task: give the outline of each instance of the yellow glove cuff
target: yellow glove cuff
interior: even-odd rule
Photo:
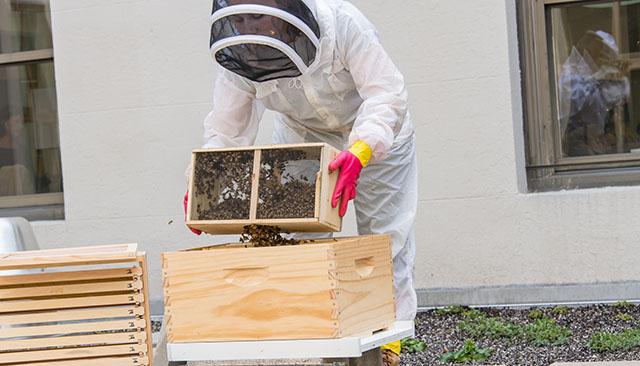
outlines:
[[[361,163],[363,168],[367,166],[372,156],[372,150],[370,146],[362,140],[357,140],[348,150],[353,154],[359,159]]]
[[[382,346],[381,349],[386,350],[384,349],[389,350],[398,355],[400,355],[401,351],[401,341],[399,340],[400,341],[395,341]]]

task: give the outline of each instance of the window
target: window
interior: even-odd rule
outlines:
[[[45,0],[0,0],[0,217],[21,216],[32,220],[59,219],[64,217],[58,124],[49,2]]]
[[[620,185],[640,185],[640,0],[577,1],[573,0],[517,0],[525,117],[525,131],[527,146],[527,172],[530,190],[536,191]]]

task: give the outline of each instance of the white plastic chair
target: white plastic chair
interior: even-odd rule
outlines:
[[[8,253],[22,251],[39,250],[40,248],[29,221],[21,217],[11,217],[9,218],[0,218],[0,256],[1,258],[3,253]],[[25,271],[2,271],[1,275],[21,274],[26,272]]]

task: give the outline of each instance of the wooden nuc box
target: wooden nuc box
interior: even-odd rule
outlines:
[[[152,342],[147,289],[147,267],[144,253],[138,252],[135,244],[118,245],[8,253],[0,253],[0,365],[46,366],[143,366],[152,364]]]
[[[341,230],[342,221],[338,214],[338,209],[331,208],[331,198],[339,172],[329,173],[328,164],[339,154],[338,150],[325,143],[305,144],[199,150],[193,151],[187,217],[187,225],[210,234],[241,234],[244,226],[254,224],[280,227],[283,231],[298,232],[336,232]]]
[[[394,324],[395,310],[390,237],[385,235],[319,240],[313,243],[294,246],[270,247],[247,247],[241,244],[163,254],[163,266],[165,301],[165,320],[169,343],[340,338],[353,335],[370,334]]]

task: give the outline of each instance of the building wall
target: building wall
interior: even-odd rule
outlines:
[[[384,44],[406,77],[418,139],[420,174],[420,203],[417,224],[418,249],[415,279],[423,304],[447,303],[447,291],[465,291],[470,294],[480,288],[604,283],[635,281],[639,276],[638,255],[640,188],[610,188],[539,194],[526,194],[519,71],[513,0],[454,1],[436,0],[404,0],[394,7],[384,0],[353,0],[379,29]],[[210,0],[149,1],[52,0],[54,47],[59,106],[66,220],[33,224],[42,247],[51,247],[136,242],[150,255],[153,302],[160,304],[160,252],[232,240],[236,237],[194,237],[183,225],[182,205],[186,182],[183,174],[192,150],[201,144],[202,122],[211,105],[214,66],[208,51]],[[562,291],[539,293],[539,301],[564,301]],[[259,143],[269,143],[271,123],[268,115],[262,126]],[[348,216],[345,234],[355,233],[353,216]],[[491,292],[483,301],[501,301],[496,292]]]

